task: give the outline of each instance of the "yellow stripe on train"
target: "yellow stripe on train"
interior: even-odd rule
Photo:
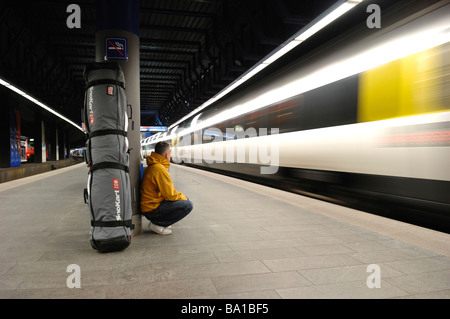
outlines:
[[[367,71],[360,74],[358,110],[358,122],[364,122],[429,113],[448,111],[450,107],[450,43],[443,45],[397,60]]]

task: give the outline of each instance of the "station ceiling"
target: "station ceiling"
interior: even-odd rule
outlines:
[[[219,92],[325,10],[334,4],[335,0],[140,0],[139,7],[141,125],[170,125],[199,106]],[[88,63],[95,62],[96,1],[51,0],[43,1],[30,1],[16,0],[0,2],[0,76],[51,107],[76,123],[80,123],[80,110],[83,104],[84,88],[83,70]],[[81,28],[69,29],[66,24],[68,6],[72,3],[79,4],[81,11]]]

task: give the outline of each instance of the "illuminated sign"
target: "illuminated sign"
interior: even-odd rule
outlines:
[[[167,126],[141,126],[141,132],[166,132],[167,130]]]
[[[106,38],[105,41],[105,60],[128,60],[127,39],[125,38]]]

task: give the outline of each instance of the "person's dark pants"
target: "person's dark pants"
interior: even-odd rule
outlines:
[[[192,211],[193,207],[193,203],[188,200],[179,200],[175,201],[165,201],[161,202],[157,209],[147,213],[142,214],[152,223],[159,226],[167,227],[177,222],[182,219],[186,216]]]

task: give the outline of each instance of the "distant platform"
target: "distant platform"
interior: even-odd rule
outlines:
[[[79,157],[69,157],[71,158],[55,161],[47,161],[43,163],[31,163],[23,162],[20,166],[5,168],[0,168],[0,183],[2,183],[14,180],[39,174],[60,168],[69,166],[80,163],[84,161],[84,159]]]

